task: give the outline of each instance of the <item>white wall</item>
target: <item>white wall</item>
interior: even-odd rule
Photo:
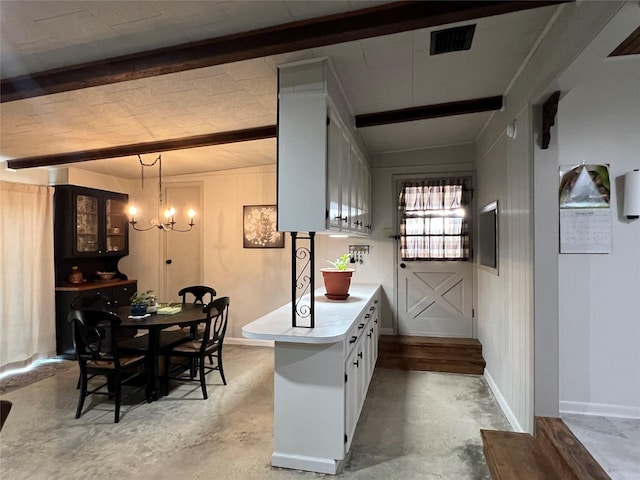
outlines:
[[[533,432],[533,418],[536,411],[534,399],[547,407],[557,399],[557,351],[544,358],[544,352],[555,347],[557,336],[557,318],[540,318],[540,324],[550,327],[535,329],[539,316],[547,312],[535,310],[534,306],[549,297],[552,305],[557,298],[558,290],[534,289],[535,276],[554,275],[553,262],[541,262],[536,255],[557,255],[554,251],[541,253],[534,243],[534,227],[553,221],[554,211],[536,210],[534,215],[533,174],[534,152],[539,150],[538,123],[540,119],[532,105],[544,101],[550,92],[557,88],[553,83],[577,58],[621,7],[622,2],[579,2],[561,6],[518,76],[508,89],[503,110],[495,113],[490,123],[477,142],[478,162],[478,192],[503,199],[505,209],[500,217],[502,250],[500,254],[500,276],[505,275],[504,284],[498,279],[488,280],[486,272],[478,272],[481,300],[478,337],[483,344],[487,366],[486,374],[492,389],[515,430]],[[500,187],[494,186],[490,171],[495,167],[505,169],[505,183]],[[518,135],[514,142],[504,139],[505,128],[515,119],[518,125]],[[548,270],[534,271],[534,265]]]
[[[478,338],[483,345],[484,356],[487,363],[485,373],[514,429],[522,431],[532,431],[533,389],[533,301],[532,208],[530,151],[531,147],[531,132],[530,110],[526,108],[515,117],[518,134],[514,140],[502,135],[484,151],[481,151],[477,164],[478,208],[497,199],[498,203],[498,243],[499,247],[498,274],[480,269],[477,273],[478,306],[477,310]]]
[[[6,164],[4,161],[0,161],[0,181],[4,181],[13,183],[17,183],[41,185],[48,185],[48,173],[46,168],[37,168],[17,170],[7,170]]]
[[[622,216],[623,190],[623,177],[626,172],[640,167],[640,58],[632,58],[605,61],[561,100],[558,112],[558,164],[609,163],[612,186],[611,206],[612,228],[612,250],[610,254],[559,254],[560,382],[560,411],[640,417],[640,221],[630,221]]]
[[[163,184],[197,182],[203,184],[204,194],[203,211],[198,213],[196,220],[202,230],[204,258],[203,265],[203,284],[213,286],[219,295],[231,297],[230,320],[227,335],[231,337],[242,338],[241,327],[290,301],[290,238],[285,238],[285,249],[244,249],[242,239],[243,205],[276,204],[276,184],[275,165],[183,176],[163,178]],[[130,255],[120,262],[120,270],[135,278],[143,289],[159,289],[153,286],[160,284],[162,260],[161,253],[163,232],[153,230],[148,232],[130,232]],[[146,189],[146,193],[140,191],[139,180],[131,180],[131,191],[137,202],[154,206],[157,202],[157,186]]]

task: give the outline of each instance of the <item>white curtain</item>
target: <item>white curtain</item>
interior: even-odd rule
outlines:
[[[55,287],[53,241],[53,187],[0,182],[0,372],[17,367],[22,367],[38,359],[55,355]]]

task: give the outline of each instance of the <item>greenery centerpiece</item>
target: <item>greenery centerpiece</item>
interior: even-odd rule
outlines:
[[[153,290],[148,290],[144,292],[139,292],[137,291],[129,298],[131,307],[131,311],[132,315],[138,316],[146,314],[148,311],[149,307],[155,306],[156,302],[156,298],[153,294]]]

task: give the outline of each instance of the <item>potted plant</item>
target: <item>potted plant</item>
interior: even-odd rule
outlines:
[[[350,260],[350,255],[346,253],[334,261],[335,262],[329,261],[327,262],[333,266],[330,268],[322,268],[321,270],[323,277],[326,291],[325,296],[330,299],[335,300],[343,300],[347,299],[352,275],[355,270],[347,267]]]
[[[155,297],[153,294],[153,290],[148,290],[145,292],[136,292],[130,297],[131,311],[132,315],[137,316],[143,315],[147,313],[149,307],[155,305]]]

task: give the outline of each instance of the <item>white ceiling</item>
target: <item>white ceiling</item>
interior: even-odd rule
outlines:
[[[276,124],[276,65],[298,60],[326,56],[331,59],[355,115],[505,94],[557,7],[545,7],[466,22],[477,24],[472,50],[429,57],[430,32],[444,27],[430,28],[155,77],[3,103],[0,107],[0,155],[5,159],[94,149]],[[0,8],[1,29],[0,66],[4,78],[168,46],[376,5],[388,2],[342,1],[1,1]],[[492,113],[478,113],[358,129],[370,154],[417,149],[474,142]],[[276,139],[163,152],[163,175],[194,173],[276,163]],[[141,169],[135,156],[78,163],[73,166],[129,178],[137,178]],[[151,161],[156,155],[144,155],[145,161]]]

